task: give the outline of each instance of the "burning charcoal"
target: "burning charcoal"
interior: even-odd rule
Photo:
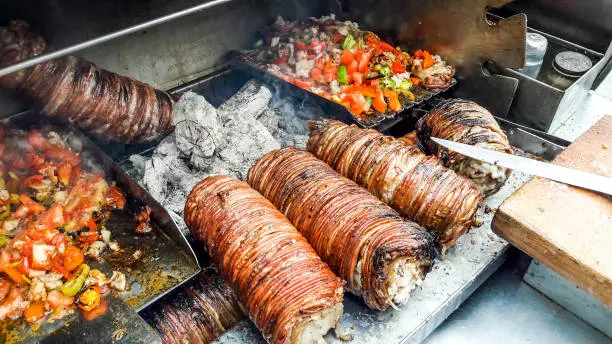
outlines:
[[[162,162],[161,158],[154,157],[146,162],[144,169],[144,173],[142,181],[143,185],[156,200],[160,202],[163,202],[167,194],[167,181],[166,177],[168,173],[168,168],[166,164]]]
[[[174,157],[179,156],[180,152],[177,147],[174,134],[170,134],[161,141],[155,149],[153,155],[159,157]]]
[[[222,129],[217,110],[212,105],[207,102],[205,98],[192,92],[187,92],[180,98],[175,107],[173,115],[179,116],[176,120],[176,125],[184,121],[191,121],[196,123],[201,129],[197,129],[207,132],[209,136],[212,136],[213,141],[217,144],[222,134]],[[179,133],[177,137],[182,135]]]
[[[252,164],[267,152],[280,148],[280,145],[263,125],[254,119],[241,118],[231,120],[225,125],[226,135],[224,138],[227,143],[219,153],[219,157],[228,164],[228,168],[233,171],[238,171],[240,180],[246,178],[248,171]]]
[[[278,114],[276,109],[269,108],[264,111],[257,119],[261,123],[262,123],[275,138],[279,128],[279,120],[280,115]]]
[[[211,158],[209,165],[203,171],[204,174],[202,175],[201,180],[211,175],[228,175],[236,178],[240,178],[239,177],[238,173],[230,170],[227,162],[223,161],[222,159],[216,156],[212,160]]]
[[[165,199],[162,204],[166,210],[171,211],[181,216],[182,216],[184,210],[184,206],[187,195],[184,191],[177,188],[169,192],[168,196]]]
[[[193,154],[190,158],[189,162],[192,167],[197,170],[204,170],[208,168],[213,158],[206,157],[199,154]]]
[[[131,177],[139,181],[142,181],[143,176],[146,164],[149,159],[150,158],[135,154],[130,156],[129,159],[130,163],[124,164],[127,166],[122,166]],[[124,168],[128,166],[130,168]]]
[[[252,79],[245,84],[238,92],[219,107],[218,114],[224,124],[232,118],[240,118],[247,117],[256,118],[260,116],[262,112],[266,110],[272,98],[272,92],[259,81]]]
[[[216,147],[213,136],[210,129],[201,126],[197,123],[191,120],[186,120],[177,124],[175,128],[174,134],[176,145],[182,156],[189,157],[193,154],[203,157],[209,157],[213,155]]]

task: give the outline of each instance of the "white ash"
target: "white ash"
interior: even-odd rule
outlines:
[[[219,116],[223,124],[224,124],[231,119],[244,118],[248,117],[253,118],[257,118],[267,109],[271,99],[272,99],[272,92],[260,82],[254,79],[252,79],[245,84],[237,93],[220,106],[218,110]]]
[[[193,187],[200,181],[210,175],[223,174],[246,180],[249,168],[262,156],[268,152],[287,145],[295,145],[304,149],[307,138],[307,118],[313,118],[319,115],[321,111],[312,111],[313,107],[292,99],[272,98],[272,92],[258,81],[251,80],[226,102],[216,109],[209,104],[203,97],[191,92],[185,93],[177,103],[173,113],[175,126],[175,131],[162,140],[149,157],[134,155],[130,157],[133,177],[138,181],[165,207],[172,218],[182,230],[187,231],[182,217],[185,199]]]

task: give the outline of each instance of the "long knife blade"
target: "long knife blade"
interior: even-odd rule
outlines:
[[[442,139],[432,137],[432,140],[438,144],[460,154],[495,165],[504,167],[556,181],[603,193],[608,195],[612,195],[612,178],[607,177],[583,171],[513,155]]]

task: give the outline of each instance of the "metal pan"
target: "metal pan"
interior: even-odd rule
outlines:
[[[232,51],[231,54],[230,64],[235,68],[243,71],[268,83],[274,83],[280,85],[300,98],[310,98],[314,99],[327,115],[347,123],[354,123],[364,128],[373,128],[381,131],[385,131],[401,121],[406,116],[410,114],[412,108],[450,89],[458,82],[454,79],[448,87],[443,89],[427,89],[422,87],[416,86],[411,89],[417,101],[401,100],[402,109],[398,112],[388,112],[384,114],[377,112],[364,118],[357,118],[348,108],[288,82],[275,75],[266,72],[263,66],[255,60],[253,56],[255,51],[250,51]]]
[[[134,330],[139,328],[139,317],[136,312],[141,310],[193,277],[201,270],[197,257],[188,242],[167,212],[152,196],[134,181],[110,158],[85,135],[74,128],[58,127],[60,132],[70,132],[78,138],[82,147],[81,151],[84,163],[90,163],[105,174],[106,179],[115,183],[125,193],[127,202],[125,209],[112,212],[106,228],[112,232],[111,237],[119,243],[122,250],[118,252],[104,251],[99,262],[91,262],[92,268],[97,268],[109,275],[114,270],[121,271],[126,274],[129,290],[118,293],[118,298],[110,297],[109,311],[103,318],[110,319],[110,326],[95,325],[91,322],[84,321],[80,316],[67,317],[58,322],[71,323],[71,331],[61,330],[66,333],[77,334],[76,328],[82,327],[82,333],[98,333],[115,328],[114,324],[129,324],[128,328]],[[12,126],[22,129],[53,124],[32,111],[28,111],[8,118]],[[148,234],[135,233],[136,223],[133,216],[145,206],[152,208],[150,225],[154,229]],[[16,333],[24,334],[24,328],[18,324],[12,324],[0,332],[0,338],[14,338]],[[39,341],[43,334],[55,333],[61,326],[40,327],[44,330],[33,334],[30,341]],[[142,338],[151,329],[142,322]],[[116,303],[113,299],[122,300],[123,305]]]

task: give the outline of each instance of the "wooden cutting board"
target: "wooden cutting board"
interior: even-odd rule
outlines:
[[[607,306],[612,307],[612,196],[607,196],[538,177],[534,177],[504,202],[497,211],[492,224],[493,231],[534,258],[547,265],[560,274],[603,302]],[[555,164],[571,167],[606,176],[612,177],[612,116],[604,116],[601,120],[581,136],[554,160]]]

